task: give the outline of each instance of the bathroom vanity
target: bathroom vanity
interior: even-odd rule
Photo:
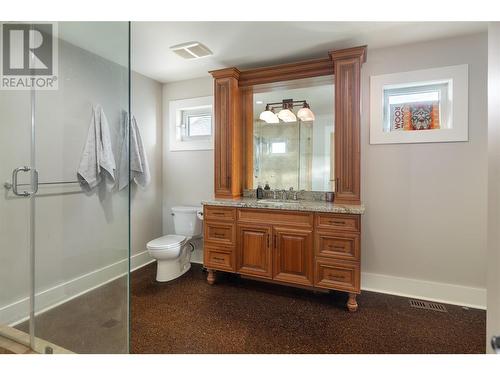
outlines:
[[[349,311],[357,311],[356,295],[360,293],[361,215],[365,208],[361,205],[360,156],[360,84],[361,66],[366,60],[366,45],[347,49],[331,51],[323,58],[267,67],[243,70],[233,67],[210,72],[214,79],[214,200],[204,201],[204,265],[208,272],[208,283],[214,284],[217,271],[225,271],[260,280],[318,290],[337,290],[349,293],[347,305]],[[293,189],[293,198],[258,200],[243,194],[265,184],[276,190],[274,198]],[[335,192],[335,203],[315,199],[297,199],[297,192]]]
[[[207,281],[212,285],[215,281],[215,270],[226,271],[261,280],[314,289],[333,290],[349,292],[347,307],[352,312],[357,310],[356,296],[360,291],[360,235],[361,227],[360,216],[365,209],[361,205],[336,205],[331,203],[307,201],[302,202],[262,203],[254,199],[243,198],[239,200],[214,200],[204,202],[204,264],[208,271]]]

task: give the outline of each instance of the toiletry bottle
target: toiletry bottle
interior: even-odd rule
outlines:
[[[264,191],[261,185],[259,184],[256,191],[256,197],[257,199],[261,199],[264,198]]]
[[[264,189],[265,190],[270,190],[270,187],[268,182],[266,180],[266,183]]]

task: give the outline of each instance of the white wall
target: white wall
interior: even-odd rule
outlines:
[[[145,189],[139,188],[133,183],[131,194],[132,198],[131,207],[131,251],[132,255],[145,251],[147,242],[162,235],[162,147],[163,143],[162,134],[162,84],[149,78],[134,72],[132,76],[131,94],[132,112],[137,121],[148,159],[151,175],[151,184]]]
[[[44,309],[126,272],[128,267],[128,190],[109,192],[98,189],[86,195],[77,184],[65,185],[40,186],[36,201],[36,303],[36,310]],[[59,45],[59,90],[50,92],[38,92],[36,98],[36,158],[41,182],[76,180],[76,172],[88,130],[92,104],[102,104],[109,123],[115,159],[119,156],[119,135],[121,110],[128,110],[128,74],[125,68],[67,43],[61,41]],[[145,192],[133,187],[132,222],[133,254],[145,250],[145,242],[161,234],[161,84],[134,73],[133,80],[133,109],[141,129],[152,172],[152,183]],[[0,288],[0,324],[13,322],[28,315],[29,270],[28,233],[28,199],[14,198],[11,192],[3,190],[0,200],[0,285],[5,286]],[[0,112],[3,118],[0,128],[0,179],[9,180],[12,168],[29,164],[30,124],[30,109],[29,92],[2,91],[0,95]],[[147,257],[137,257],[140,262],[147,261]],[[122,53],[128,53],[126,43]],[[120,309],[127,311],[125,303]],[[93,306],[94,312],[100,306]]]
[[[368,59],[362,70],[362,121],[361,134],[362,200],[367,208],[362,220],[362,269],[365,273],[362,284],[364,288],[389,291],[472,305],[484,305],[486,280],[487,160],[487,34],[468,36],[368,51]],[[389,145],[369,145],[369,76],[452,65],[469,64],[469,142]]]
[[[487,350],[491,352],[490,340],[493,335],[500,336],[500,230],[500,113],[500,23],[496,22],[489,25],[488,36],[488,147],[488,176],[489,180],[488,191],[488,254],[487,307],[487,325],[486,344]]]
[[[212,198],[214,194],[213,185],[214,161],[213,150],[191,151],[169,151],[168,129],[169,125],[169,101],[174,100],[213,95],[213,79],[207,72],[207,77],[171,83],[163,84],[163,142],[164,146],[163,157],[163,228],[165,234],[174,233],[173,221],[171,214],[171,207],[178,205],[199,205],[202,200]]]

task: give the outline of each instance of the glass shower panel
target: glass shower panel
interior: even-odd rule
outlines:
[[[30,307],[30,197],[13,195],[11,184],[13,172],[18,168],[31,165],[31,90],[0,90],[0,172],[2,187],[2,193],[0,199],[0,338],[7,338],[23,344],[29,347],[30,341],[29,334],[29,324],[24,324],[22,333],[12,327],[29,319]],[[19,184],[27,184],[31,181],[29,172],[19,169],[16,173]],[[19,187],[21,193],[30,188],[24,185]],[[7,349],[0,342],[0,352]]]
[[[114,179],[118,181],[118,170],[128,175],[128,156],[122,158],[122,146],[128,143],[128,128],[125,123],[129,109],[129,24],[125,22],[59,22],[58,27],[58,90],[36,92],[36,156],[40,185],[36,198],[35,309],[38,313],[35,320],[35,336],[77,353],[128,353],[128,307],[129,237],[129,187],[119,190],[110,177],[91,190],[88,185],[77,183],[77,171],[81,166],[82,155],[87,141],[94,130],[89,127],[95,113],[96,132],[106,150],[106,124],[109,130],[110,153],[105,157],[108,165],[115,164]]]
[[[127,353],[129,349],[129,195],[128,186],[118,190],[118,170],[124,181],[129,180],[128,154],[121,149],[128,149],[129,76],[129,24],[125,22],[51,22],[55,36],[45,34],[43,24],[37,24],[40,34],[30,32],[29,44],[33,51],[48,40],[54,54],[28,52],[31,57],[27,77],[32,77],[34,69],[51,65],[53,69],[52,82],[56,84],[52,89],[0,90],[0,111],[2,118],[0,129],[0,175],[7,181],[0,204],[0,337],[10,337],[42,353],[55,353],[69,351],[80,353]],[[95,156],[99,147],[103,148],[101,162],[110,172],[105,180],[92,187],[80,181],[76,174],[84,165],[91,166],[96,162],[81,163],[84,150]],[[82,172],[89,183],[92,177]]]
[[[254,187],[256,188],[259,184],[263,186],[268,183],[271,187],[281,189],[288,189],[292,187],[297,191],[300,162],[300,121],[277,125],[267,123],[258,119],[254,121]]]

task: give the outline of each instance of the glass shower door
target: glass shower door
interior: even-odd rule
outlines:
[[[34,94],[29,90],[0,90],[0,173],[3,191],[0,200],[0,341],[0,352],[10,352],[12,348],[8,346],[10,339],[30,347],[30,324],[24,324],[22,331],[13,328],[18,324],[29,319],[33,301],[31,297],[32,283],[32,273],[31,250],[33,243],[33,239],[30,235],[32,199],[30,182],[32,163],[32,135],[31,102]],[[2,23],[2,32],[6,32]],[[17,185],[12,186],[13,182]]]
[[[53,353],[69,351],[79,353],[127,353],[129,349],[129,295],[128,290],[129,258],[129,187],[118,189],[119,170],[123,179],[128,177],[128,155],[121,153],[128,141],[127,114],[129,110],[129,24],[125,22],[52,22],[53,37],[41,31],[41,39],[51,38],[53,51],[53,87],[24,91],[0,91],[0,113],[10,121],[2,120],[0,147],[0,174],[9,177],[15,167],[23,167],[16,172],[19,193],[28,192],[25,196],[17,196],[11,178],[1,202],[0,255],[0,324],[26,332],[23,342],[39,353]],[[109,175],[96,186],[86,184],[76,173],[85,169],[83,155],[94,138],[94,151],[106,142]],[[46,63],[45,54],[40,54],[41,64]],[[36,38],[29,46],[37,47],[38,43]],[[85,181],[90,182],[89,175],[85,174]]]

